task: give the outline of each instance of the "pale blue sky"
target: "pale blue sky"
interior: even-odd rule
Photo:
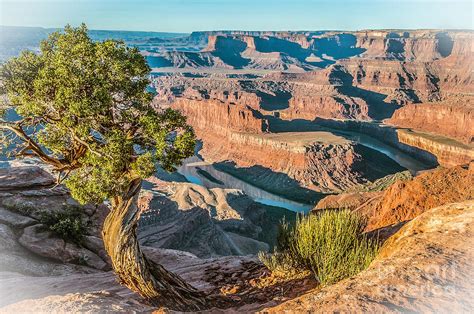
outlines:
[[[214,30],[229,29],[252,30],[320,30],[324,29],[347,30],[391,28],[452,28],[473,29],[473,5],[471,0],[356,0],[231,0],[124,0],[120,1],[104,0],[0,0],[0,25],[25,26],[60,27],[68,23],[74,25],[84,22],[92,29],[185,32],[196,30]]]

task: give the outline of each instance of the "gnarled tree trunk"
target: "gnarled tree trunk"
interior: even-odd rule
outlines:
[[[136,232],[139,215],[139,209],[137,205],[138,196],[141,186],[141,179],[136,179],[130,185],[128,192],[121,197],[117,197],[112,200],[112,208],[104,223],[103,230],[103,238],[106,250],[111,258],[113,268],[123,284],[146,299],[154,305],[166,307],[170,309],[185,311],[206,309],[206,296],[188,284],[178,276],[168,271],[164,267],[149,260],[145,257],[140,249],[137,239]]]

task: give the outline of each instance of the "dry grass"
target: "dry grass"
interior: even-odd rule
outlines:
[[[308,271],[312,272],[322,285],[328,285],[356,274],[368,267],[377,254],[379,248],[377,242],[368,238],[362,234],[365,222],[362,217],[348,210],[339,211],[322,211],[321,213],[304,216],[298,219],[294,228],[284,222],[281,228],[276,252],[272,254],[260,254],[259,258],[271,271],[285,277],[296,277]]]

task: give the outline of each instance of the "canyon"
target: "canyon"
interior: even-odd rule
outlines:
[[[229,297],[231,312],[311,312],[382,311],[395,312],[418,311],[470,311],[474,306],[472,274],[474,199],[474,32],[449,30],[363,30],[359,31],[224,31],[196,32],[186,35],[127,34],[126,43],[139,49],[151,69],[149,91],[153,93],[152,107],[156,112],[171,108],[183,113],[198,139],[194,154],[170,173],[158,167],[154,175],[144,181],[138,202],[140,213],[137,236],[145,256],[175,273],[200,290]],[[80,205],[63,185],[57,185],[48,168],[31,159],[16,162],[0,155],[0,282],[2,289],[0,312],[21,312],[34,308],[41,312],[78,312],[82,311],[147,312],[159,310],[118,284],[102,242],[100,228],[109,210],[108,204]],[[380,243],[381,251],[368,268],[357,275],[327,287],[320,287],[313,276],[298,280],[277,278],[257,258],[257,253],[274,251],[282,220],[294,223],[298,213],[317,215],[320,211],[349,209],[365,218],[364,234]],[[61,237],[47,226],[43,216],[78,209],[86,226],[80,244]]]
[[[283,181],[299,186],[297,196],[304,190],[317,192],[307,201],[314,202],[328,194],[341,192],[403,170],[406,166],[401,165],[378,146],[360,143],[357,139],[360,134],[367,135],[397,150],[393,155],[405,154],[420,161],[412,172],[441,165],[448,167],[468,163],[474,159],[472,91],[474,87],[471,62],[474,33],[467,31],[427,31],[297,32],[209,32],[207,46],[200,52],[173,52],[181,61],[171,65],[177,72],[168,67],[152,67],[153,83],[156,93],[153,103],[157,110],[170,107],[179,110],[185,114],[202,142],[198,154],[206,161],[217,164],[220,168],[256,186],[287,195],[295,195],[295,189],[286,192],[277,187]],[[198,59],[212,60],[208,63],[185,61]],[[251,175],[258,170],[258,179]],[[295,135],[305,139],[295,141]]]

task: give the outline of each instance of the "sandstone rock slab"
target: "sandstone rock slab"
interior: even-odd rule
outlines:
[[[27,249],[41,256],[65,263],[74,263],[83,265],[98,269],[107,269],[108,265],[98,256],[89,250],[72,243],[69,243],[60,238],[54,237],[52,233],[44,230],[44,225],[39,224],[25,228],[23,233],[19,239],[20,244]]]
[[[33,166],[28,166],[22,167],[0,169],[0,190],[7,190],[22,189],[29,188],[29,189],[48,186],[53,185],[55,182],[54,178],[48,173],[44,170],[39,167]]]
[[[38,223],[37,220],[31,218],[26,216],[20,215],[2,208],[0,208],[0,222],[11,226],[15,228],[22,228]]]
[[[9,226],[2,224],[0,224],[0,251],[3,251],[10,250],[14,249],[17,245],[16,237],[13,231]]]

